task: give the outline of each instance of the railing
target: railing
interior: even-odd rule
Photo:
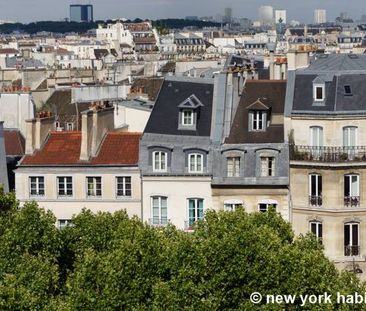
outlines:
[[[360,197],[358,196],[345,196],[344,199],[344,205],[347,207],[356,207],[360,206]]]
[[[351,162],[366,161],[366,146],[353,146],[349,147],[343,146],[321,146],[323,147],[317,146],[295,145],[290,145],[290,160],[301,161],[328,162]]]
[[[346,245],[344,249],[344,252],[345,256],[356,256],[360,255],[360,246]]]
[[[309,199],[309,204],[312,206],[322,206],[322,196],[311,196],[310,194]]]
[[[166,218],[168,217],[154,217],[149,219],[149,223],[150,225],[160,227],[168,225],[168,224],[170,221],[170,220]]]

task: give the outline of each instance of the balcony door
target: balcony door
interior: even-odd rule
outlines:
[[[344,225],[344,244],[345,256],[357,256],[360,254],[359,241],[359,224],[357,223],[348,223]]]
[[[359,175],[354,174],[344,175],[344,196],[345,206],[351,206],[351,207],[355,206],[359,206],[360,202],[359,189]]]
[[[309,202],[311,206],[322,206],[322,176],[319,174],[310,174],[309,177]]]
[[[355,155],[357,143],[357,127],[349,126],[351,127],[344,127],[343,130],[343,145],[344,153],[346,154],[352,159]]]
[[[312,156],[316,158],[319,158],[322,152],[323,142],[323,128],[319,126],[313,126],[311,127],[310,128],[310,144],[312,148]]]

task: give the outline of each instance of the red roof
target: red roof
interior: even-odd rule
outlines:
[[[0,50],[0,54],[17,54],[18,52],[18,50],[11,48],[1,48]]]
[[[80,161],[81,137],[81,131],[66,131],[64,132],[51,132],[47,140],[42,149],[36,152],[32,155],[25,156],[21,164],[22,165],[108,165],[137,165],[138,161],[140,133],[131,133],[119,132],[121,133],[108,132],[102,142],[96,157],[92,158],[88,161]]]
[[[4,129],[4,135],[5,147],[6,155],[9,156],[20,156],[24,155],[25,145],[25,140],[23,136],[19,130],[15,129]]]

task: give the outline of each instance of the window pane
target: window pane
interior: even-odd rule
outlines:
[[[322,223],[318,223],[318,237],[321,238],[322,238],[322,230],[323,232],[322,227]]]
[[[350,197],[350,179],[348,175],[344,177],[344,196],[348,197],[349,195]]]
[[[345,224],[344,229],[344,245],[346,246],[350,245],[350,226],[349,224]]]
[[[353,224],[352,227],[352,244],[353,246],[357,246],[359,245],[358,240],[358,226],[357,224]]]

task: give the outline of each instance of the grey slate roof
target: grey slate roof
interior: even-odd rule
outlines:
[[[286,100],[286,108],[285,115],[321,114],[322,115],[343,115],[366,114],[366,97],[363,95],[366,94],[366,55],[358,55],[350,56],[350,54],[333,54],[325,57],[321,57],[312,62],[308,68],[289,73]],[[325,101],[320,104],[314,103],[313,96],[313,83],[319,81],[324,81],[325,87]],[[345,94],[345,86],[350,86],[352,95]]]
[[[177,79],[165,80],[163,84],[150,117],[145,129],[144,133],[191,136],[210,136],[211,126],[211,120],[213,93],[213,81],[201,79],[191,79],[185,78],[180,80]],[[198,116],[196,130],[178,130],[179,105],[192,95],[195,95],[203,105],[198,108]]]

